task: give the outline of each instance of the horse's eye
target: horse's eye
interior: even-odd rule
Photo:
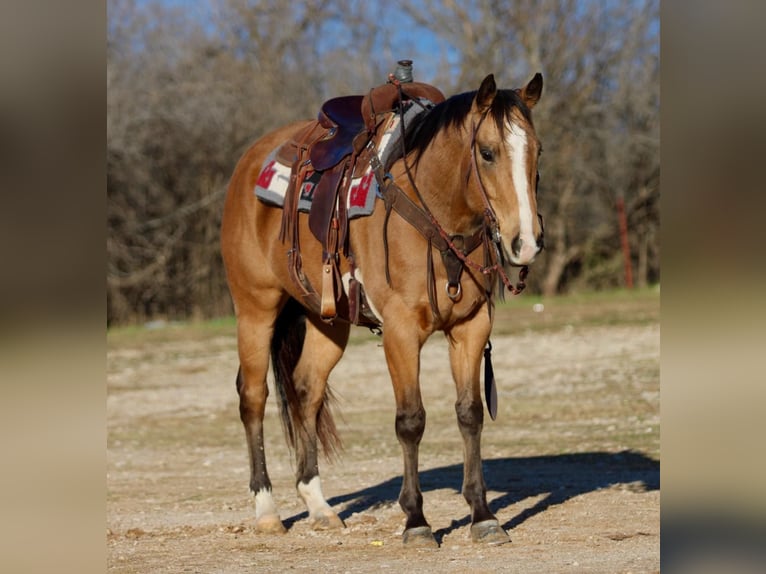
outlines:
[[[494,153],[489,149],[480,149],[480,154],[483,160],[487,162],[493,162],[494,160]]]

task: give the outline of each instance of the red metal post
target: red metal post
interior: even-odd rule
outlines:
[[[631,257],[627,231],[627,221],[623,197],[621,195],[617,197],[616,204],[618,215],[620,234],[620,238],[623,254],[624,261],[625,283],[627,288],[632,289],[633,287],[633,282]]]

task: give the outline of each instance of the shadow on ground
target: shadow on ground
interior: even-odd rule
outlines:
[[[495,514],[526,498],[546,495],[541,500],[502,525],[507,530],[511,530],[528,519],[576,496],[625,483],[646,490],[658,490],[660,481],[660,462],[637,452],[625,451],[617,453],[596,452],[533,457],[505,458],[484,460],[483,467],[488,490],[503,493],[490,500],[490,508]],[[343,507],[338,514],[344,520],[354,514],[380,506],[397,502],[402,481],[400,475],[358,491],[331,498],[328,503],[335,508]],[[462,484],[462,463],[420,471],[421,490],[425,492],[451,487],[459,494]],[[470,523],[470,515],[466,514],[461,520],[453,520],[449,526],[433,533],[440,544],[445,535]],[[285,525],[289,528],[297,521],[307,518],[306,512],[285,519]]]

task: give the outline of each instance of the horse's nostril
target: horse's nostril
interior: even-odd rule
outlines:
[[[522,243],[520,237],[520,235],[516,235],[512,241],[511,244],[512,251],[516,256],[520,253]]]

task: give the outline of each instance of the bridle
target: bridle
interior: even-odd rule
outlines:
[[[385,258],[385,272],[387,283],[391,285],[387,232],[391,211],[395,211],[415,228],[428,241],[427,258],[427,285],[429,301],[435,320],[440,320],[435,291],[432,253],[434,247],[440,251],[448,278],[445,288],[447,296],[454,301],[460,298],[462,291],[460,279],[464,265],[486,277],[484,294],[491,321],[492,311],[491,299],[495,272],[499,276],[505,287],[514,295],[520,294],[524,289],[529,266],[520,266],[518,280],[514,285],[505,270],[499,222],[479,172],[477,162],[476,136],[481,125],[489,113],[489,109],[484,110],[477,123],[472,119],[471,152],[471,169],[466,178],[466,186],[472,172],[476,179],[484,205],[483,224],[480,229],[469,236],[448,234],[429,208],[414,180],[407,159],[402,88],[400,82],[391,75],[388,80],[397,86],[401,133],[402,158],[408,180],[420,204],[416,204],[395,184],[392,175],[385,173],[377,153],[371,153],[371,163],[386,210],[383,228],[383,238]],[[484,351],[484,386],[486,403],[491,419],[495,420],[497,413],[497,394],[491,358],[492,345],[488,338]],[[484,265],[479,264],[467,257],[480,245],[484,245]],[[541,227],[543,218],[538,214]]]
[[[482,228],[470,236],[449,235],[433,214],[415,182],[407,158],[403,105],[404,96],[400,82],[391,76],[389,80],[397,86],[399,94],[399,106],[403,163],[408,180],[420,204],[414,204],[394,182],[391,174],[385,174],[376,154],[372,155],[372,163],[386,207],[386,217],[384,225],[385,268],[387,281],[391,284],[388,262],[387,228],[391,210],[395,210],[421,233],[429,242],[428,258],[429,270],[429,297],[435,317],[439,316],[433,291],[431,247],[437,247],[440,251],[447,270],[448,280],[445,288],[449,299],[458,300],[462,291],[459,278],[464,264],[489,279],[485,288],[487,299],[491,297],[493,273],[497,273],[506,288],[514,295],[521,293],[526,286],[525,280],[528,273],[528,265],[520,266],[518,281],[514,284],[505,271],[500,229],[498,219],[480,175],[477,163],[476,135],[490,110],[484,110],[477,123],[474,119],[471,128],[471,170],[466,179],[466,185],[472,172],[476,179],[484,207]],[[484,246],[484,265],[480,264],[467,257],[480,245]]]

